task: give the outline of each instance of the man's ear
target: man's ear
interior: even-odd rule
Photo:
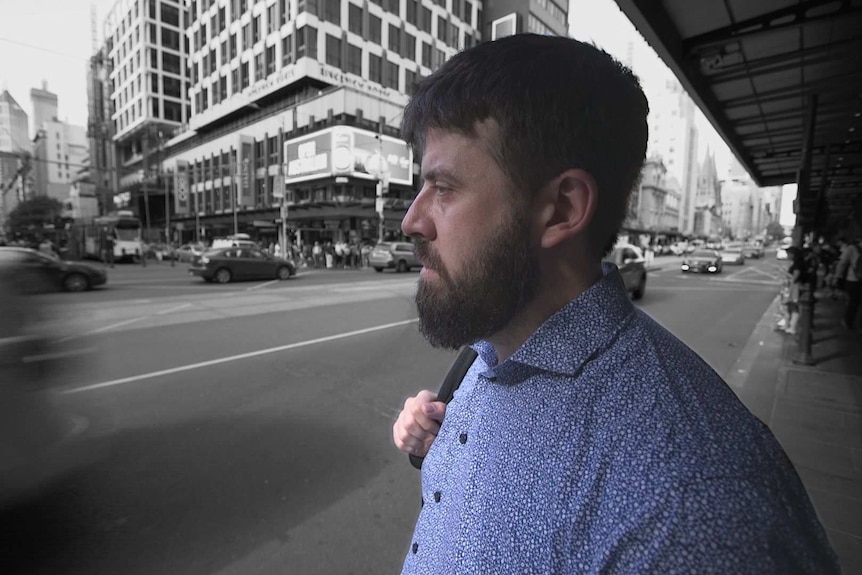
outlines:
[[[570,169],[563,172],[548,183],[542,195],[544,205],[542,210],[543,226],[541,241],[541,246],[545,248],[554,247],[580,234],[584,234],[593,218],[597,203],[597,185],[592,175],[582,169]]]

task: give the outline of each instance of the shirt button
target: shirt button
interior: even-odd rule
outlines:
[[[439,503],[441,499],[441,492],[438,491],[434,493],[434,496],[435,502]]]
[[[467,441],[468,437],[466,433],[461,433],[459,437],[459,440],[461,444],[465,444]]]
[[[414,542],[412,545],[412,553],[415,554],[418,552],[418,543]]]

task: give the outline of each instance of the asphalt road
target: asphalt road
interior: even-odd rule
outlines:
[[[436,388],[454,354],[431,350],[416,332],[412,294],[416,276],[356,271],[315,271],[286,282],[210,285],[184,276],[184,270],[163,266],[156,269],[115,271],[107,289],[83,294],[59,294],[45,297],[46,318],[63,349],[79,351],[77,368],[64,375],[60,405],[86,417],[88,444],[100,458],[34,501],[1,515],[0,572],[7,574],[300,574],[304,575],[379,574],[398,572],[408,546],[419,503],[417,473],[391,445],[391,424],[406,396],[422,388]],[[770,257],[713,277],[682,275],[675,260],[656,260],[663,269],[651,273],[645,298],[638,305],[699,352],[723,376],[732,369],[755,325],[777,293],[778,262]]]

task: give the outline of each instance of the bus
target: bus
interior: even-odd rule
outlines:
[[[108,237],[113,240],[113,260],[117,262],[128,261],[139,261],[143,251],[141,235],[142,227],[140,219],[131,211],[120,211],[115,213],[97,217],[85,222],[77,222],[71,225],[70,246],[78,257],[103,261],[107,259],[105,251]]]

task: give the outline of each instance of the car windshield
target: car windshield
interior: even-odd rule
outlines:
[[[692,257],[709,258],[714,258],[715,256],[714,252],[700,250],[702,251],[697,251],[693,252]]]

